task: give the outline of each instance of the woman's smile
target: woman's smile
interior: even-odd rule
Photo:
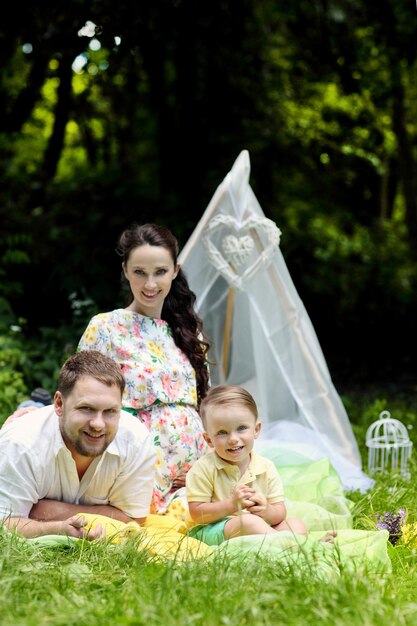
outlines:
[[[134,298],[128,309],[150,317],[160,318],[164,301],[171,288],[172,282],[177,275],[178,269],[174,264],[169,250],[161,246],[153,246],[145,244],[133,249],[129,256],[128,261],[123,264],[123,270],[128,281]]]

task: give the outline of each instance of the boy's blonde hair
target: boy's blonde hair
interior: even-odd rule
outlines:
[[[201,403],[200,408],[200,414],[204,427],[206,427],[207,413],[210,408],[216,406],[225,406],[240,405],[249,409],[252,413],[256,422],[258,418],[258,411],[256,403],[253,397],[247,390],[240,386],[224,385],[215,386],[210,388],[206,396]]]

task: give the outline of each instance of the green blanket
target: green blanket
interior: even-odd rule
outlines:
[[[304,575],[309,574],[332,581],[341,570],[354,572],[363,571],[382,574],[391,572],[391,564],[388,553],[388,531],[352,530],[352,502],[345,496],[340,479],[327,459],[306,462],[305,458],[292,455],[283,462],[282,450],[269,451],[269,455],[277,465],[284,484],[288,517],[298,517],[305,521],[310,536],[305,537],[287,532],[280,532],[275,535],[238,537],[231,539],[216,547],[208,547],[200,553],[194,544],[189,544],[191,552],[187,555],[186,537],[178,530],[178,520],[171,516],[165,516],[161,519],[164,523],[154,536],[153,548],[169,539],[171,549],[165,553],[156,549],[151,552],[160,558],[161,554],[170,559],[175,558],[175,545],[181,546],[181,562],[196,558],[215,559],[226,556],[227,558],[276,560],[285,567]],[[61,545],[75,540],[65,537],[50,536],[30,540],[46,545]],[[334,544],[319,541],[328,529],[338,530]],[[154,531],[158,523],[157,516],[150,516],[149,528]],[[145,541],[142,546],[145,550],[151,545]],[[173,520],[171,528],[168,517]],[[140,540],[137,549],[142,549]]]

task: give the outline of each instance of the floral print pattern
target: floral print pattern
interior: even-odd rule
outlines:
[[[97,350],[109,356],[119,363],[126,379],[126,386],[123,398],[123,406],[138,416],[152,434],[157,453],[155,485],[152,512],[164,514],[177,493],[173,486],[173,480],[186,473],[193,463],[207,451],[207,445],[202,436],[203,428],[196,408],[197,398],[195,372],[185,354],[175,345],[169,325],[164,320],[148,317],[123,308],[110,312],[96,315],[90,321],[79,343],[78,350]]]

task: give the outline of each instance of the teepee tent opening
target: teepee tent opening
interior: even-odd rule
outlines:
[[[249,184],[250,166],[249,153],[245,150],[240,153],[231,170],[219,186],[201,219],[181,253],[179,260],[197,299],[197,309],[212,345],[209,355],[212,384],[238,384],[249,390],[257,402],[263,426],[263,433],[258,446],[280,445],[313,459],[328,457],[337,471],[344,485],[350,488],[368,488],[373,482],[361,471],[361,459],[346,411],[333,384],[313,326],[293,283],[279,247],[281,232],[274,222],[266,218]]]

